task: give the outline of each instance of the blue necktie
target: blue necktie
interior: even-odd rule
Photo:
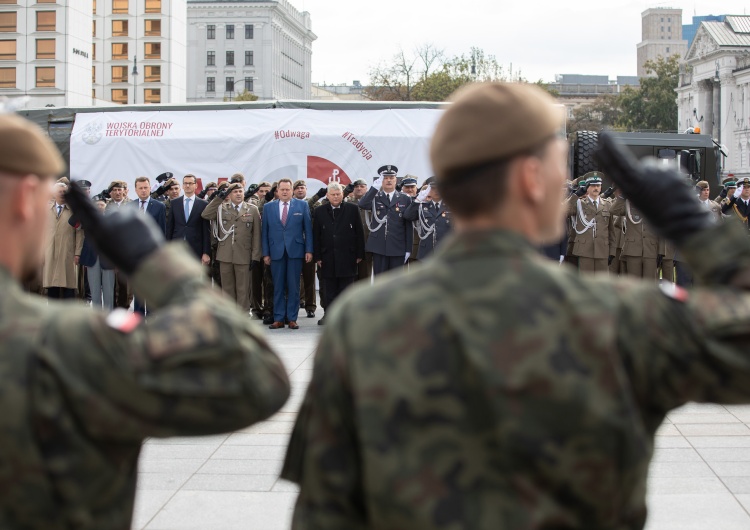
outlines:
[[[189,217],[190,209],[190,203],[191,199],[187,198],[186,197],[185,204],[185,213],[184,211],[185,217],[186,223]]]

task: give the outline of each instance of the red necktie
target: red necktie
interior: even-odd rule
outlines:
[[[282,213],[281,221],[284,226],[286,225],[288,216],[288,203],[285,202],[284,205]]]

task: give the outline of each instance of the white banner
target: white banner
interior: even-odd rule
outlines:
[[[370,183],[382,165],[396,165],[401,177],[407,174],[417,175],[420,183],[432,175],[429,159],[429,142],[442,111],[433,109],[417,109],[346,111],[328,111],[301,109],[232,110],[81,113],[77,115],[71,139],[71,178],[92,181],[92,196],[107,187],[113,179],[129,182],[130,195],[134,197],[134,179],[139,176],[150,177],[153,185],[156,175],[169,171],[179,180],[187,173],[196,175],[199,181],[198,190],[209,181],[223,182],[236,173],[243,173],[248,184],[276,180],[283,177],[307,182],[309,196],[334,179],[345,185],[360,178]]]

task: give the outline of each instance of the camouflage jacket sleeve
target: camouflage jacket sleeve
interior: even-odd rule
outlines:
[[[336,330],[348,329],[345,316],[334,311],[330,316],[336,324],[325,329],[316,354],[313,376],[295,424],[281,476],[300,485],[300,493],[296,504],[292,529],[304,529],[356,530],[367,528],[360,460],[359,444],[353,422],[354,414],[346,357],[345,335]]]
[[[628,284],[620,293],[617,325],[619,349],[623,353],[627,369],[631,371],[635,394],[643,406],[665,411],[689,401],[729,403],[747,402],[750,395],[750,283],[750,241],[742,227],[735,223],[714,226],[694,236],[680,248],[683,258],[693,270],[698,288],[688,291],[678,288],[661,290],[642,284]]]
[[[222,296],[201,279],[204,275],[201,266],[190,258],[183,244],[172,244],[161,249],[145,261],[131,279],[135,292],[147,299],[153,312],[146,323],[139,315],[120,310],[108,315],[85,308],[50,312],[50,319],[39,355],[38,385],[58,387],[61,391],[37,393],[52,401],[63,395],[66,403],[38,403],[41,410],[53,410],[57,407],[69,408],[90,438],[130,441],[152,436],[195,435],[231,431],[267,418],[283,405],[289,395],[289,382],[283,365],[264,339],[261,331],[227,298]]]

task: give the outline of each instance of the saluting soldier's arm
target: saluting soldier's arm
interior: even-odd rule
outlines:
[[[203,219],[211,221],[216,220],[216,215],[219,209],[223,204],[224,201],[218,198],[214,199],[213,197],[208,203],[208,204],[201,213],[201,216]]]
[[[34,385],[42,400],[61,395],[93,439],[138,440],[146,436],[196,435],[231,431],[269,417],[283,405],[289,394],[289,383],[284,367],[255,325],[229,299],[219,295],[202,278],[202,269],[178,243],[161,248],[147,258],[131,278],[135,293],[148,299],[153,311],[145,323],[138,314],[118,310],[110,315],[83,309],[64,313],[49,324],[44,349],[39,353],[40,375]],[[43,392],[45,384],[61,387],[61,392]]]
[[[408,205],[403,214],[405,220],[413,222],[417,220],[419,215],[419,209],[420,203],[416,201],[413,201]]]
[[[578,198],[574,193],[566,200],[567,210],[567,216],[574,215],[577,213],[577,208]]]
[[[358,204],[359,208],[364,209],[368,209],[372,207],[372,204],[379,190],[373,186],[371,186],[367,193],[359,200]]]
[[[615,200],[610,208],[611,215],[618,216],[623,216],[625,213],[626,200],[622,196],[617,196]]]
[[[731,223],[723,226],[718,225],[698,233],[679,249],[695,276],[696,284],[704,287],[688,291],[673,286],[665,292],[658,288],[643,286],[628,289],[622,293],[622,303],[617,324],[620,348],[626,359],[625,367],[631,370],[636,397],[656,410],[666,411],[689,401],[727,403],[746,402],[750,393],[750,246],[745,229]]]

